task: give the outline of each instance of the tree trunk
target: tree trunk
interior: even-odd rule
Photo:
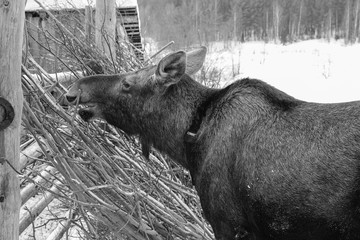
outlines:
[[[357,35],[358,37],[358,42],[360,42],[360,23],[358,23],[358,31],[357,29],[358,33]]]
[[[300,38],[301,30],[301,22],[302,18],[303,4],[303,0],[301,0],[300,4],[299,13],[299,17],[297,29],[297,34],[298,38]]]
[[[354,43],[356,41],[356,37],[357,38],[359,33],[357,32],[358,28],[358,21],[359,5],[359,0],[356,0],[355,3],[355,8],[354,12],[355,10],[354,17],[355,15],[354,23],[353,38]]]
[[[217,15],[218,9],[217,0],[214,0],[214,26],[215,32],[214,30],[215,36],[215,41],[218,41],[218,35],[217,20],[218,16]]]
[[[111,60],[115,61],[115,37],[116,21],[115,0],[96,0],[95,24],[95,42],[98,48],[102,49],[107,57]]]
[[[21,0],[14,0],[10,1],[1,1],[0,8],[0,96],[8,101],[13,108],[14,112],[14,117],[9,126],[0,131],[0,239],[13,240],[18,239],[19,235],[19,220],[20,198],[19,180],[17,174],[13,168],[18,169],[19,165],[20,141],[20,129],[23,97],[21,85],[21,60],[23,37],[24,21],[25,15],[24,13],[25,1]],[[0,106],[0,122],[2,126],[7,115],[12,110]]]
[[[202,36],[203,34],[201,33],[205,32],[205,31],[202,24],[202,19],[203,19],[202,15],[202,11],[198,11],[198,28],[197,30],[198,38],[200,45],[204,44],[202,42]],[[202,10],[202,4],[200,0],[200,4],[199,9]],[[198,0],[196,0],[196,1],[198,5]]]
[[[236,41],[237,41],[237,13],[238,9],[237,8],[237,4],[235,3],[234,9],[235,9],[233,13],[233,40]]]
[[[279,41],[279,34],[280,16],[279,1],[277,0],[273,0],[273,19],[274,35],[274,39],[277,44]]]
[[[331,7],[329,7],[328,12],[327,20],[328,18],[327,25],[327,31],[326,36],[327,34],[327,40],[330,41],[332,34],[332,11]]]
[[[199,29],[199,20],[198,15],[199,17],[199,11],[198,2],[199,1],[195,0],[195,31],[197,32]]]
[[[239,38],[241,42],[244,42],[245,41],[243,31],[243,11],[242,6],[239,5],[238,10],[238,25],[237,29],[238,28],[237,32],[238,36],[238,40]]]
[[[265,32],[266,30],[265,35],[265,40],[267,43],[269,36],[269,12],[267,9],[265,16],[266,16],[265,23]]]
[[[344,20],[345,24],[345,42],[346,44],[349,43],[350,37],[350,1],[352,0],[346,0],[345,11],[345,22]]]

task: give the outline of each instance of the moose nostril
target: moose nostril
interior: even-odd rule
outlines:
[[[71,103],[75,101],[77,97],[78,96],[71,96],[67,95],[66,98],[69,103]]]

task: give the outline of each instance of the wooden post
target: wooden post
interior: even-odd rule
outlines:
[[[9,122],[9,126],[0,131],[0,239],[14,240],[19,238],[19,221],[20,197],[19,180],[17,174],[14,169],[18,169],[20,148],[20,129],[23,97],[21,85],[21,60],[23,37],[24,21],[25,15],[24,11],[25,1],[21,0],[0,0],[0,93],[0,97],[8,101],[14,110],[13,120]],[[2,115],[0,119],[3,120],[9,112],[6,108],[0,106]]]
[[[115,0],[96,0],[95,25],[95,42],[98,47],[103,50],[110,60],[115,60],[115,33],[116,23]]]

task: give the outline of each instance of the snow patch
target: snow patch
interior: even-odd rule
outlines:
[[[360,100],[360,81],[359,72],[357,68],[359,66],[360,44],[350,45],[346,46],[343,41],[308,40],[287,45],[281,45],[272,43],[256,42],[238,43],[240,42],[214,43],[210,44],[208,53],[205,64],[211,64],[222,70],[223,74],[221,85],[225,86],[238,79],[247,77],[260,79],[297,98],[305,101],[327,103]]]

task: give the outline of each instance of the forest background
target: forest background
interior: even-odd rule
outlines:
[[[360,40],[359,36],[360,32],[359,16],[360,0],[138,0],[142,27],[142,33],[145,38],[149,37],[161,45],[176,39],[174,48],[182,48],[198,44],[202,45],[214,41],[247,41],[262,40],[266,42],[271,41],[278,43],[289,43],[297,41],[317,38],[334,39],[344,38],[346,44],[353,43]]]

